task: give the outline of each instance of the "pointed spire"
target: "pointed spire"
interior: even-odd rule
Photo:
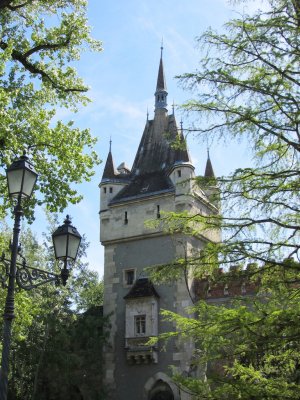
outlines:
[[[111,147],[112,141],[110,137],[109,151],[104,169],[102,177],[102,181],[105,179],[111,179],[115,178],[116,174],[114,166],[112,154],[111,149]]]
[[[162,56],[163,48],[162,46],[161,48],[161,55],[159,67],[157,81],[156,90],[166,90],[166,85],[164,73],[163,60]]]
[[[205,172],[204,176],[208,178],[213,178],[215,177],[212,165],[210,158],[209,151],[209,149],[207,149],[207,161],[206,165]]]
[[[161,54],[158,73],[156,89],[155,96],[155,110],[160,109],[166,109],[167,105],[167,91],[164,73],[163,60],[162,55],[163,57],[163,48],[161,45]]]

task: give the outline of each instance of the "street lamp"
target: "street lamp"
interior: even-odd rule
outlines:
[[[76,228],[72,226],[70,220],[69,215],[67,215],[63,225],[58,228],[52,235],[53,245],[54,243],[55,256],[57,260],[61,260],[64,262],[64,266],[61,272],[61,277],[63,285],[65,285],[69,275],[68,264],[68,260],[75,261],[81,240],[81,237]]]
[[[16,160],[12,164],[6,171],[9,194],[11,198],[17,198],[17,203],[14,209],[15,221],[14,219],[13,237],[10,260],[5,258],[5,254],[3,254],[0,260],[5,266],[5,274],[0,276],[0,280],[3,287],[7,288],[7,294],[3,318],[4,322],[3,329],[3,344],[0,377],[0,400],[7,400],[7,395],[9,360],[12,322],[14,318],[14,303],[15,281],[21,289],[30,290],[48,282],[54,282],[59,285],[60,281],[65,285],[69,275],[68,261],[75,261],[80,243],[81,237],[76,228],[72,226],[68,215],[65,221],[64,225],[60,226],[52,235],[56,259],[61,260],[64,262],[60,275],[55,274],[41,269],[29,267],[26,263],[26,259],[19,254],[19,245],[20,222],[23,215],[22,200],[31,197],[38,175],[24,152],[20,159]],[[21,263],[17,261],[18,254],[24,259]]]

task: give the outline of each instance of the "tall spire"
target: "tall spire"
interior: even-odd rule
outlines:
[[[156,89],[155,96],[155,110],[160,109],[166,109],[167,105],[167,94],[168,96],[166,85],[164,73],[163,60],[163,46],[161,46],[161,54],[158,73]]]
[[[215,177],[212,165],[210,158],[209,151],[209,149],[207,149],[207,161],[206,165],[205,172],[204,176],[207,178],[213,178]]]

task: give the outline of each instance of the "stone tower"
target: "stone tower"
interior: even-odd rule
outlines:
[[[199,238],[168,234],[159,224],[150,228],[145,225],[145,221],[158,220],[163,216],[163,212],[187,210],[192,213],[211,214],[218,214],[218,208],[210,199],[213,192],[218,189],[211,187],[206,191],[195,187],[193,179],[196,175],[188,151],[184,146],[182,129],[178,129],[174,113],[168,115],[167,104],[167,92],[164,73],[163,59],[161,53],[155,96],[155,112],[153,120],[147,120],[138,150],[131,170],[123,163],[115,170],[111,149],[110,148],[100,185],[100,238],[105,250],[104,285],[104,315],[109,316],[111,324],[109,342],[105,349],[105,387],[110,390],[110,400],[170,400],[189,399],[188,395],[180,392],[169,376],[171,364],[181,371],[189,374],[194,344],[188,342],[182,343],[178,340],[168,342],[165,350],[160,343],[153,346],[146,345],[149,338],[175,328],[161,319],[160,310],[165,309],[184,315],[186,307],[192,304],[191,297],[192,277],[179,279],[174,282],[162,285],[152,284],[144,270],[148,266],[170,263],[180,257],[189,255],[195,251],[199,252],[207,242],[220,240],[219,232],[206,232]],[[208,158],[205,175],[212,177],[213,171],[210,159]],[[175,141],[183,146],[173,146]]]

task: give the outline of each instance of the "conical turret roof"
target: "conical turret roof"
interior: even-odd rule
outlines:
[[[215,176],[211,161],[210,158],[209,153],[208,151],[208,156],[206,164],[205,172],[204,176],[208,178],[214,178]]]
[[[102,181],[106,179],[114,179],[116,175],[116,174],[114,166],[112,154],[110,149],[108,154],[105,166],[102,177]]]

